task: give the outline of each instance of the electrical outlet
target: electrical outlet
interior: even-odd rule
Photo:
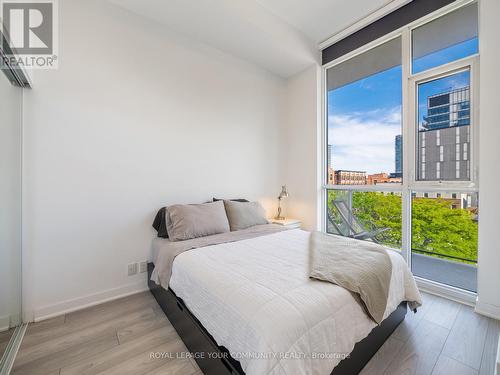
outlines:
[[[139,273],[143,273],[147,272],[147,261],[144,261],[139,263]]]
[[[131,276],[137,274],[137,263],[132,263],[128,265],[128,276]]]

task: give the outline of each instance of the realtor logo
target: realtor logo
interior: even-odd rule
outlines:
[[[57,15],[57,3],[53,0],[33,0],[29,2],[18,0],[0,0],[1,6],[1,17],[3,21],[2,33],[6,36],[2,40],[2,49],[5,51],[13,51],[9,58],[9,62],[29,68],[54,68],[57,61],[57,31],[56,27]]]

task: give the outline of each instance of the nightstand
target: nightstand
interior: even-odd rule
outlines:
[[[287,218],[283,220],[279,220],[272,218],[273,219],[269,219],[269,222],[273,224],[276,224],[281,225],[290,229],[300,228],[302,224],[302,222],[300,220],[296,219]]]

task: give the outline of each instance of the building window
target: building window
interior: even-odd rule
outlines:
[[[441,144],[440,137],[441,133],[440,130],[437,130],[436,133],[436,146],[440,146]],[[440,122],[436,123],[439,124],[439,123]]]
[[[469,144],[465,143],[463,145],[463,160],[466,161],[468,160],[468,145]]]
[[[440,162],[436,162],[436,179],[440,179],[441,177],[441,164]]]
[[[455,160],[460,160],[460,144],[456,144],[455,149]]]
[[[456,163],[455,169],[456,169],[455,173],[456,175],[456,179],[460,179],[460,170],[461,164],[460,166],[460,161],[457,160]]]
[[[439,150],[440,154],[439,161],[442,162],[444,161],[444,146],[441,145]]]

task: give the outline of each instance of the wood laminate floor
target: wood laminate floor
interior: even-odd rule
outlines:
[[[187,350],[150,293],[145,292],[38,323],[30,324],[15,362],[12,374],[47,375],[92,374],[118,374],[123,375],[158,374],[202,374],[195,362],[185,357]],[[405,320],[385,343],[363,370],[362,375],[381,374],[411,374],[454,375],[469,374],[492,375],[500,329],[500,322],[475,314],[472,308],[430,295],[425,293],[423,306],[416,315],[409,312]],[[178,353],[168,358],[152,358],[152,353],[159,357],[163,353]]]

